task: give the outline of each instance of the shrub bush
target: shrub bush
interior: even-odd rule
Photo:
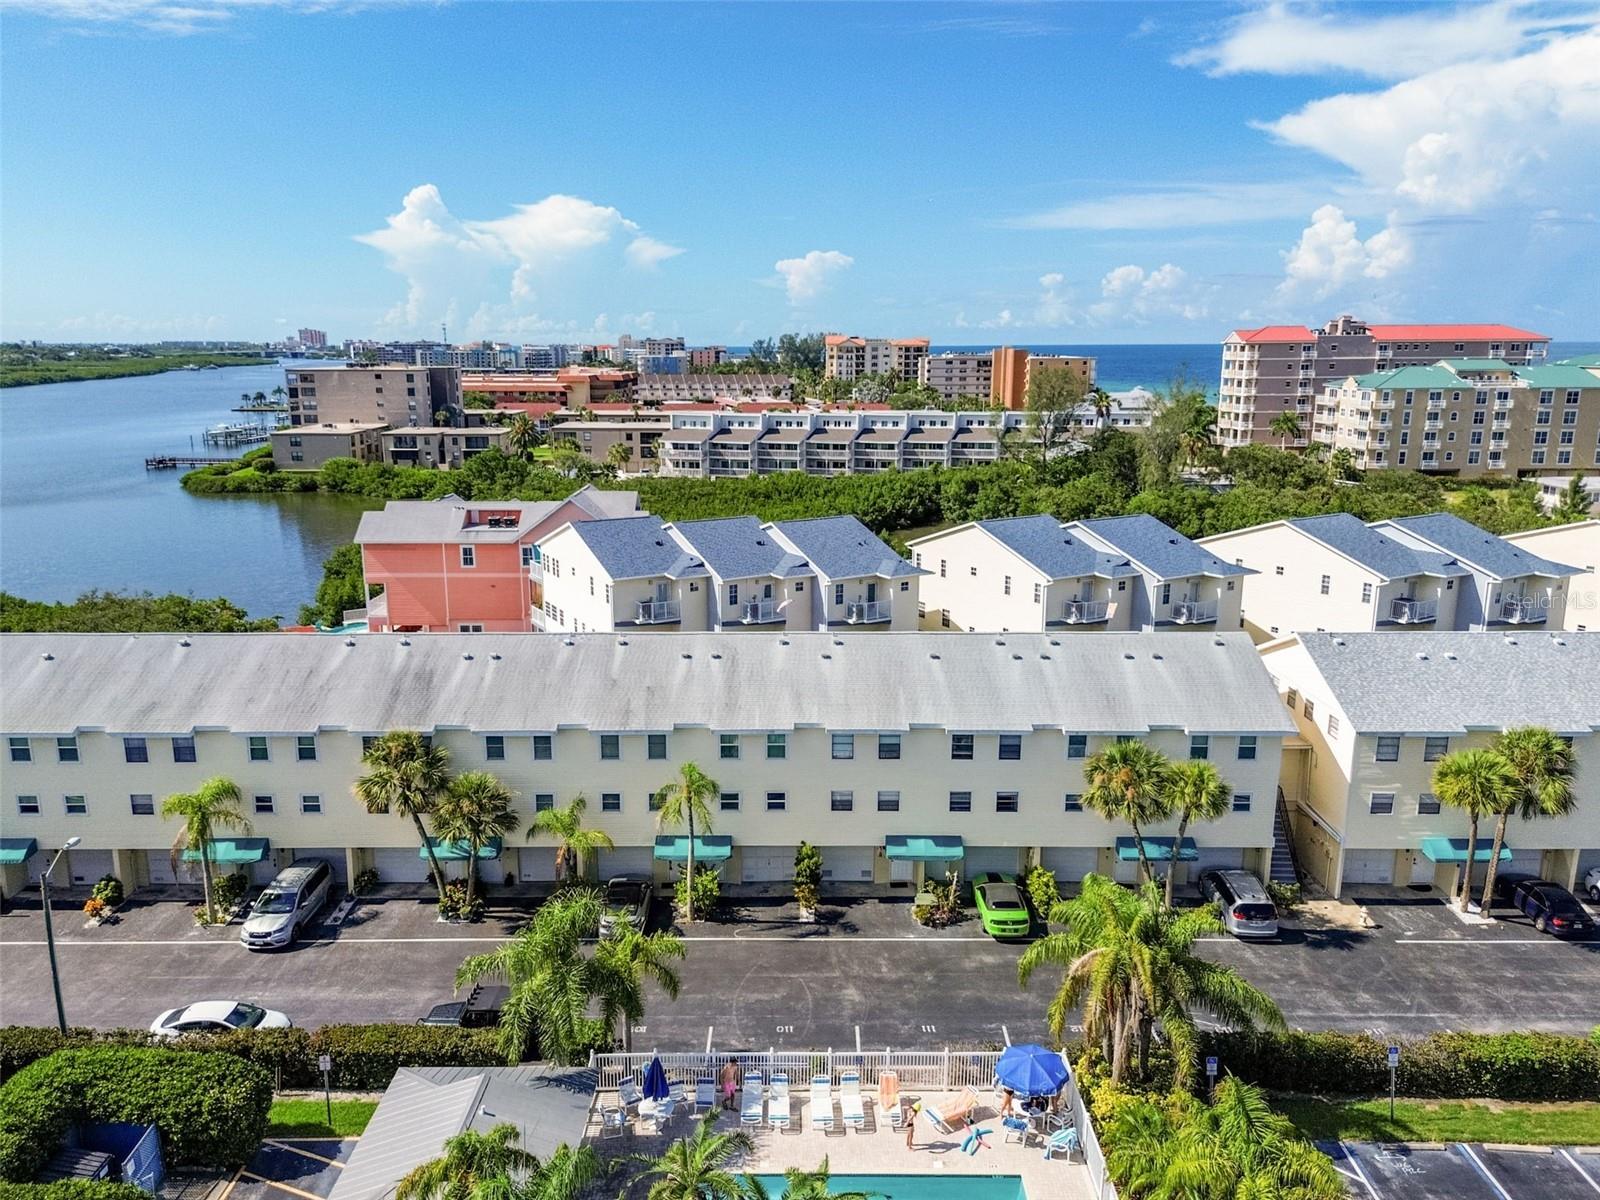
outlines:
[[[366,868],[359,872],[355,877],[352,890],[356,896],[367,896],[376,890],[380,883],[380,876],[375,868]]]
[[[20,1183],[0,1182],[0,1200],[151,1200],[150,1194],[134,1184],[99,1180],[94,1181],[73,1179],[46,1183]]]
[[[1041,920],[1047,920],[1052,907],[1061,899],[1059,888],[1054,872],[1041,866],[1035,866],[1024,876],[1024,884],[1026,892],[1035,912]]]
[[[690,890],[690,901],[694,918],[707,919],[713,915],[721,900],[721,881],[720,872],[716,869],[702,867],[695,872]]]
[[[214,875],[212,883],[212,898],[219,912],[226,914],[243,901],[249,888],[249,878],[243,873],[238,871]]]
[[[247,1161],[264,1134],[273,1088],[266,1071],[232,1056],[143,1047],[96,1047],[59,1051],[22,1069],[0,1088],[0,1180],[30,1181],[53,1155],[71,1125],[78,1121],[155,1124],[160,1132],[165,1159],[173,1165],[234,1166]]]
[[[797,849],[794,862],[795,901],[802,910],[812,911],[816,910],[819,900],[823,869],[823,860],[820,850],[803,840]]]
[[[121,905],[125,898],[124,885],[115,875],[106,874],[93,887],[91,891],[91,897],[101,901],[111,909]]]
[[[481,895],[474,895],[469,902],[467,886],[464,880],[451,880],[446,882],[444,890],[437,902],[440,915],[449,919],[471,921],[480,920],[486,908]]]

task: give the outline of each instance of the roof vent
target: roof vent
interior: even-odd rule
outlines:
[[[178,645],[181,647],[188,647],[192,645],[191,641],[186,637],[180,639]]]
[[[788,638],[780,638],[778,643],[782,646],[787,646],[791,644]]]
[[[1135,655],[1131,653],[1125,653],[1123,657],[1127,660],[1131,661],[1135,659]]]
[[[470,652],[466,652],[468,653],[463,653],[462,657],[464,661],[473,661],[474,657]]]
[[[654,543],[657,547],[664,546],[664,542],[660,539],[656,539]]]
[[[1058,639],[1050,639],[1049,644],[1054,647],[1058,647],[1062,644]]]
[[[755,544],[759,546],[765,546],[768,544],[764,539],[759,538],[755,539]]]
[[[835,638],[832,643],[837,646],[842,646],[845,644],[843,640]]]
[[[1566,641],[1562,638],[1553,636],[1552,639],[1553,644],[1563,646],[1567,645]]]
[[[629,644],[626,638],[619,638],[616,645],[625,647]]]
[[[683,660],[688,660],[692,659],[692,654],[687,652],[683,652],[680,656]]]
[[[1040,656],[1041,660],[1048,661],[1051,659],[1051,655],[1041,653]]]
[[[347,647],[353,647],[357,644],[353,638],[346,638],[343,644]]]
[[[411,645],[410,638],[402,637],[398,644],[403,647],[408,647]]]
[[[1159,653],[1153,653],[1152,658],[1156,661],[1163,661],[1163,655]]]
[[[1453,661],[1457,661],[1457,655],[1451,652],[1447,652],[1444,657],[1448,660]]]
[[[713,652],[710,657],[714,660],[720,660],[723,656],[717,652]]]
[[[1427,661],[1429,657],[1427,653],[1423,652],[1417,652],[1415,655],[1416,659],[1420,661]]]
[[[1504,639],[1506,645],[1517,645],[1518,643],[1514,637],[1507,635]]]
[[[930,653],[929,658],[936,661],[941,660],[941,656],[937,653]]]
[[[1335,636],[1331,640],[1334,645],[1344,647],[1347,644],[1343,638]]]
[[[47,651],[40,656],[43,661],[53,661],[55,656]]]
[[[1013,660],[1017,661],[1021,661],[1023,656],[1019,654],[1014,653],[1012,656]]]
[[[569,636],[563,639],[562,645],[570,647],[575,645],[575,640]]]
[[[1175,538],[1169,538],[1167,542],[1171,545],[1178,545],[1178,540]]]
[[[498,652],[493,652],[495,653],[491,653],[490,658],[493,661],[500,661],[502,657]]]
[[[830,653],[824,652],[819,656],[824,660],[831,660],[832,656]]]

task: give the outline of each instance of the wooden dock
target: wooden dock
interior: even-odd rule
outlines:
[[[167,455],[145,457],[144,464],[146,470],[175,469],[179,467],[194,467],[215,464],[238,462],[238,458],[226,457]]]

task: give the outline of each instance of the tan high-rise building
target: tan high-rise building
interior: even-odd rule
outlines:
[[[1096,360],[1090,357],[1033,355],[1025,348],[1000,347],[992,352],[991,400],[998,406],[1012,410],[1020,410],[1026,407],[1028,388],[1035,371],[1065,369],[1077,375],[1086,391],[1095,385]]]
[[[993,354],[988,351],[978,352],[949,352],[924,357],[919,364],[919,382],[939,392],[944,399],[953,400],[963,397],[987,397],[991,394]]]
[[[1217,440],[1224,449],[1253,442],[1305,446],[1310,442],[1315,398],[1327,384],[1351,376],[1435,363],[1442,359],[1488,358],[1514,365],[1539,365],[1546,360],[1550,339],[1545,335],[1501,324],[1369,324],[1344,314],[1315,331],[1296,324],[1234,330],[1224,341],[1218,405]],[[1302,435],[1292,440],[1271,431],[1273,419],[1286,412],[1296,415]]]
[[[883,374],[893,370],[903,379],[918,379],[920,362],[927,357],[929,345],[928,338],[886,339],[870,338],[832,333],[825,336],[825,377],[851,380],[863,375]]]
[[[386,364],[382,365],[306,368],[294,367],[285,372],[290,426],[320,426],[330,423],[379,422],[397,427],[435,424],[435,414],[443,412],[453,419],[461,408],[460,372],[450,367],[421,367]]]

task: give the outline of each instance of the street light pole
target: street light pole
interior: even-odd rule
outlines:
[[[67,1026],[64,1010],[53,930],[49,889],[50,876],[62,854],[79,844],[80,837],[69,837],[41,875],[41,895],[43,907],[46,939],[54,998],[59,1030],[64,1037],[67,1033]]]

